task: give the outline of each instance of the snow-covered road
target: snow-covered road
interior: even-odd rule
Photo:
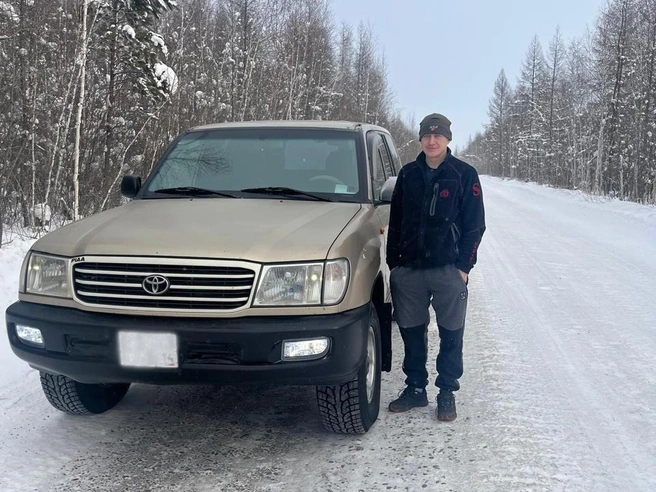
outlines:
[[[465,375],[457,397],[459,420],[449,425],[434,419],[434,388],[430,388],[431,406],[404,414],[390,414],[385,407],[402,387],[400,336],[395,338],[395,370],[384,376],[380,419],[365,437],[334,436],[322,430],[311,387],[169,387],[133,386],[124,401],[107,414],[86,418],[69,417],[53,409],[42,396],[37,374],[12,355],[5,336],[0,336],[0,491],[385,491],[389,490],[466,491],[651,491],[656,489],[656,208],[627,203],[599,201],[580,194],[483,177],[488,227],[470,283],[470,306],[465,338]],[[0,249],[0,309],[13,301],[24,243]],[[438,343],[434,322],[431,326],[431,359],[436,353]]]

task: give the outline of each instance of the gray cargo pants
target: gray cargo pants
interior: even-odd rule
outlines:
[[[392,300],[397,322],[404,342],[405,352],[403,367],[407,385],[423,388],[428,384],[427,361],[427,326],[430,319],[429,307],[432,305],[436,315],[440,338],[440,348],[436,363],[438,375],[435,383],[438,388],[455,391],[459,389],[458,379],[462,376],[463,368],[462,355],[464,327],[468,294],[467,286],[455,265],[447,265],[442,267],[415,269],[407,267],[396,267],[391,273]]]

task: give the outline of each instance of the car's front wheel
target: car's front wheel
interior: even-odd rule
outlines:
[[[340,385],[318,386],[317,391],[318,404],[323,423],[327,429],[337,433],[350,434],[361,434],[367,432],[376,420],[378,416],[380,404],[381,368],[381,344],[379,323],[376,311],[372,303],[370,310],[370,316],[366,338],[367,352],[365,360],[358,373],[357,377],[352,380]]]
[[[84,384],[62,375],[54,375],[41,372],[40,377],[43,392],[50,403],[59,410],[70,414],[79,415],[99,414],[111,409],[121,401],[130,387],[130,383],[96,384]]]

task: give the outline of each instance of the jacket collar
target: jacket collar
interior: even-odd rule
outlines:
[[[421,164],[427,165],[425,152],[421,151],[418,155],[416,159],[417,162]],[[450,148],[448,146],[447,148],[447,152],[445,157],[444,160],[441,165],[445,163],[450,160],[452,156],[452,152]]]

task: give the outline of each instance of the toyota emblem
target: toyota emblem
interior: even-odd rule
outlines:
[[[143,280],[142,285],[143,289],[148,293],[154,295],[161,295],[165,293],[169,290],[170,286],[170,282],[167,278],[160,275],[149,275]]]

